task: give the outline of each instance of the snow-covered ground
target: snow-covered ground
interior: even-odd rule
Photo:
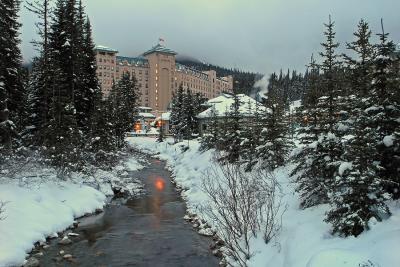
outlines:
[[[97,209],[103,208],[107,196],[91,187],[67,182],[56,183],[52,182],[46,182],[39,186],[29,187],[22,187],[16,184],[0,184],[0,198],[7,203],[5,207],[5,213],[0,215],[5,219],[0,221],[0,266],[17,266],[23,263],[28,252],[33,248],[33,244],[38,241],[45,241],[46,237],[63,230],[70,226],[74,222],[74,218],[93,212]]]
[[[298,197],[294,190],[294,186],[290,181],[289,175],[291,166],[286,166],[276,170],[275,175],[282,187],[284,196],[283,202],[287,209],[283,216],[282,230],[276,241],[266,245],[262,238],[252,240],[251,246],[256,254],[249,262],[249,266],[260,267],[272,266],[277,267],[295,267],[299,266],[314,267],[370,267],[374,266],[385,267],[400,266],[400,211],[400,203],[396,202],[389,203],[393,215],[383,222],[370,222],[370,230],[357,237],[344,238],[333,236],[329,233],[330,225],[323,222],[324,215],[329,206],[323,205],[303,210],[299,209],[299,202]],[[155,138],[133,137],[128,139],[131,144],[145,152],[154,154],[158,153],[157,157],[166,161],[173,174],[178,185],[185,189],[182,194],[187,202],[188,211],[201,217],[206,218],[201,209],[202,203],[208,202],[208,197],[202,190],[202,177],[210,167],[213,155],[213,151],[199,152],[199,142],[190,140],[188,151],[182,152],[181,146],[187,146],[187,142],[171,145],[172,141],[161,143],[155,142]]]
[[[94,212],[98,209],[102,209],[109,197],[114,195],[112,188],[116,188],[125,193],[136,194],[142,192],[142,185],[139,180],[129,176],[128,172],[143,169],[146,160],[129,157],[118,164],[113,170],[107,171],[94,168],[90,176],[77,173],[72,174],[67,181],[61,181],[57,179],[55,170],[51,168],[32,166],[24,166],[17,174],[3,168],[0,173],[0,201],[5,203],[4,212],[0,214],[0,262],[0,266],[20,266],[37,241],[45,241],[47,237],[64,230],[73,224],[74,219]]]

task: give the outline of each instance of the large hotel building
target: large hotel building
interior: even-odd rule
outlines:
[[[139,101],[140,106],[152,108],[155,113],[159,114],[167,109],[171,101],[173,92],[179,88],[180,84],[196,93],[200,93],[209,99],[213,98],[219,95],[223,92],[232,92],[233,88],[233,76],[221,77],[217,77],[215,70],[205,71],[199,71],[176,62],[175,57],[177,53],[167,48],[161,42],[138,57],[130,57],[118,56],[118,51],[107,47],[101,46],[96,46],[97,74],[104,95],[107,96],[112,88],[113,82],[121,79],[122,75],[127,72],[136,77],[138,85],[141,95]]]

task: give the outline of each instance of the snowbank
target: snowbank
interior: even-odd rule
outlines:
[[[371,223],[370,230],[357,237],[342,238],[332,236],[329,232],[330,226],[323,221],[328,206],[322,205],[304,210],[299,209],[299,202],[298,197],[294,191],[294,185],[290,182],[289,175],[292,165],[275,170],[276,177],[281,184],[284,195],[283,203],[288,206],[283,218],[282,231],[276,240],[266,245],[261,238],[253,240],[252,246],[256,255],[249,261],[249,266],[256,267],[260,266],[291,267],[305,266],[310,267],[360,267],[389,267],[400,266],[400,256],[398,252],[400,248],[400,204],[395,202],[389,203],[393,215],[387,221],[376,223]],[[182,194],[186,201],[190,213],[195,213],[202,217],[201,204],[208,200],[207,195],[201,190],[202,176],[210,166],[211,160],[213,156],[212,151],[198,152],[199,143],[195,141],[190,141],[188,150],[183,152],[181,147],[188,144],[187,142],[175,144],[157,143],[154,138],[133,137],[128,139],[131,144],[145,152],[154,154],[159,153],[157,157],[167,162],[175,177],[177,184],[185,189]],[[343,171],[348,168],[351,166],[343,166]]]
[[[22,187],[16,184],[0,184],[0,200],[7,203],[5,207],[5,212],[1,215],[5,219],[0,221],[0,266],[14,266],[21,265],[24,261],[27,254],[33,248],[33,244],[38,241],[45,241],[46,237],[54,233],[64,230],[74,222],[74,218],[93,212],[97,209],[101,209],[104,206],[106,198],[104,194],[88,186],[80,185],[67,182],[58,183],[48,182],[32,188]]]
[[[129,176],[129,171],[136,171],[144,168],[145,159],[128,157],[120,161],[116,167],[107,171],[95,168],[87,174],[77,173],[72,173],[68,180],[61,182],[57,177],[56,172],[53,168],[32,164],[27,164],[20,169],[17,176],[7,169],[2,169],[0,173],[0,201],[6,203],[5,212],[0,215],[5,220],[0,220],[0,267],[22,265],[27,255],[38,241],[45,241],[46,237],[64,230],[73,224],[75,218],[92,213],[104,206],[108,197],[112,197],[114,193],[113,189],[125,194],[136,195],[143,192],[143,185],[138,178]]]

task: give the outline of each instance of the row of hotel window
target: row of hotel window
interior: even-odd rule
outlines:
[[[114,64],[115,60],[114,62],[114,59],[106,58],[100,58],[102,57],[98,58],[98,62],[101,62],[108,63],[106,62]]]

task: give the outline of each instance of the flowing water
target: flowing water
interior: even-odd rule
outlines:
[[[130,199],[125,204],[119,204],[114,201],[106,207],[103,213],[79,220],[79,227],[73,230],[80,236],[71,238],[74,242],[67,246],[58,245],[55,240],[41,260],[41,266],[175,266],[218,266],[218,259],[214,257],[209,249],[212,240],[197,234],[193,229],[191,225],[183,220],[185,212],[185,204],[176,191],[170,179],[170,174],[165,168],[165,163],[151,158],[150,165],[140,171],[129,173],[134,177],[140,177],[145,185],[146,195]],[[60,259],[59,250],[64,250],[66,254],[70,254],[74,257],[71,262]]]

